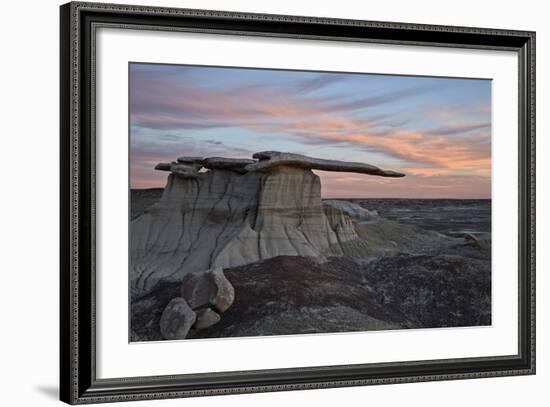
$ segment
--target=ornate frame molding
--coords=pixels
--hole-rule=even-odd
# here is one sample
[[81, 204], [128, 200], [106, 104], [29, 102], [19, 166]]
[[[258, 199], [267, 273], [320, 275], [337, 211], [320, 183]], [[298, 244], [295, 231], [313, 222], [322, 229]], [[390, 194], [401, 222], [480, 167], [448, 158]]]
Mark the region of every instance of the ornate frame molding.
[[[534, 374], [535, 370], [535, 32], [522, 31], [293, 16], [77, 2], [71, 2], [60, 7], [61, 33], [60, 43], [61, 201], [60, 290], [61, 294], [60, 325], [60, 366], [61, 400], [71, 404], [91, 403], [320, 388]], [[519, 354], [510, 356], [360, 365], [334, 366], [186, 375], [107, 379], [96, 379], [95, 319], [95, 29], [101, 26], [146, 30], [168, 30], [345, 41], [351, 41], [516, 51], [519, 56], [519, 206], [520, 210], [519, 241]]]

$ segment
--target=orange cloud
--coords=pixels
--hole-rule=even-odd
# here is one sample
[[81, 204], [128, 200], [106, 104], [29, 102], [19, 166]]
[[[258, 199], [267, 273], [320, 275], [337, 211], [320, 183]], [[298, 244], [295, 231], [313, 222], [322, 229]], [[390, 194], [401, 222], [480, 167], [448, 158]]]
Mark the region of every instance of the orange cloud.
[[[327, 177], [324, 189], [329, 189], [333, 195], [354, 193], [363, 185], [386, 196], [409, 194], [417, 197], [422, 187], [428, 193], [457, 196], [461, 194], [478, 196], [490, 194], [491, 156], [490, 104], [465, 104], [461, 106], [446, 105], [435, 108], [431, 102], [425, 109], [414, 107], [415, 112], [422, 116], [421, 127], [405, 126], [398, 110], [377, 110], [378, 106], [403, 100], [426, 91], [421, 88], [401, 89], [353, 99], [308, 93], [313, 89], [317, 89], [333, 77], [319, 78], [299, 84], [294, 88], [273, 85], [239, 86], [222, 91], [192, 82], [171, 82], [161, 75], [152, 78], [132, 76], [131, 107], [131, 125], [160, 131], [211, 128], [241, 128], [274, 137], [284, 134], [286, 139], [305, 146], [334, 146], [366, 152], [374, 152], [379, 159], [386, 157], [392, 160], [392, 169], [405, 172], [408, 176], [396, 183], [375, 177]], [[382, 167], [388, 166], [383, 162], [371, 162]], [[149, 166], [148, 161], [139, 172]], [[166, 151], [172, 153], [173, 146]]]
[[321, 178], [323, 198], [446, 198], [453, 197], [486, 199], [491, 197], [491, 182], [490, 178], [467, 175], [439, 175], [426, 177], [409, 174], [405, 177], [397, 180], [390, 180], [358, 174], [351, 174], [351, 176], [341, 177], [336, 173], [315, 171]]

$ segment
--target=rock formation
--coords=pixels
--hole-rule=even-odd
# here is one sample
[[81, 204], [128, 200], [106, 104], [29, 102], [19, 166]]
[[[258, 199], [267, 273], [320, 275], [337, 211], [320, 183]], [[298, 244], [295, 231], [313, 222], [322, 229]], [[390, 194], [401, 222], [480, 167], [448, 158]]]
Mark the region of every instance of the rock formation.
[[[296, 154], [273, 152], [262, 152], [252, 155], [257, 160], [214, 157], [180, 157], [175, 162], [158, 164], [155, 169], [170, 172], [161, 200], [131, 222], [131, 298], [139, 298], [149, 293], [160, 283], [182, 282], [182, 297], [193, 311], [201, 310], [198, 326], [208, 325], [230, 306], [233, 300], [232, 288], [223, 275], [223, 268], [240, 266], [280, 256], [314, 257], [322, 261], [329, 257], [355, 253], [364, 242], [357, 233], [348, 211], [358, 208], [345, 208], [339, 205], [324, 206], [321, 199], [321, 186], [319, 178], [311, 169], [352, 172], [387, 177], [401, 177], [405, 175], [366, 164], [317, 159]], [[170, 337], [186, 329], [169, 326]], [[172, 312], [164, 319], [171, 321]]]
[[354, 219], [356, 219], [359, 221], [367, 221], [372, 219], [378, 216], [377, 210], [370, 210], [366, 209], [359, 205], [355, 203], [350, 202], [341, 200], [324, 200], [323, 203], [325, 206], [329, 206], [335, 209], [340, 211]]

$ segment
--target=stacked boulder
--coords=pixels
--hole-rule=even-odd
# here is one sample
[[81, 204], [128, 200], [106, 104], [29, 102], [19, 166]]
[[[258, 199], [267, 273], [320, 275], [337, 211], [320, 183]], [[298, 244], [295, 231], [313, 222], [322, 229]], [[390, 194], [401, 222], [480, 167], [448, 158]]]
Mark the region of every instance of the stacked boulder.
[[181, 287], [181, 296], [173, 298], [163, 311], [160, 322], [160, 330], [164, 339], [180, 339], [185, 338], [191, 329], [201, 330], [209, 327], [220, 321], [220, 314], [227, 310], [233, 303], [235, 296], [234, 289], [223, 273], [220, 267], [199, 274], [185, 274]]

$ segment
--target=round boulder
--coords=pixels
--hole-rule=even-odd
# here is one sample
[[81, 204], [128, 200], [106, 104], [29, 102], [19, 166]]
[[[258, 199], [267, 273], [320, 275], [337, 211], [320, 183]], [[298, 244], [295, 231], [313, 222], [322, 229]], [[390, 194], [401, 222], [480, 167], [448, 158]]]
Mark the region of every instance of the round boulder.
[[169, 340], [184, 339], [193, 325], [196, 321], [196, 313], [192, 310], [184, 299], [180, 297], [178, 297], [171, 300], [164, 310], [160, 320], [160, 330], [163, 338]]
[[200, 308], [211, 305], [220, 313], [226, 311], [233, 303], [235, 297], [234, 288], [225, 276], [221, 267], [217, 267], [200, 274], [188, 274], [183, 279], [181, 289], [181, 295], [187, 302], [192, 309]]

